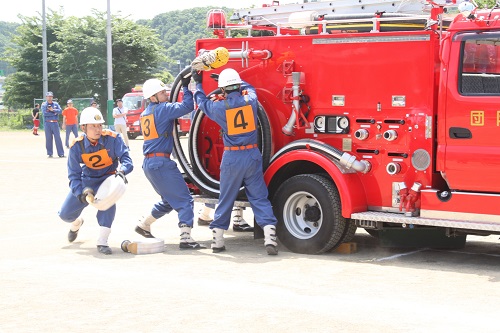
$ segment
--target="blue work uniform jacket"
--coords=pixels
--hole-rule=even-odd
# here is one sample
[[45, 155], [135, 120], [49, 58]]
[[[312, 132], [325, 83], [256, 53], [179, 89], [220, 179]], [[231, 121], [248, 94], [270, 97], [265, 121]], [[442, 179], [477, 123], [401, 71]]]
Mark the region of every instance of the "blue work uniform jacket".
[[[124, 143], [123, 139], [120, 134], [109, 130], [103, 130], [97, 144], [93, 145], [84, 133], [74, 140], [70, 147], [68, 161], [68, 177], [70, 182], [69, 186], [74, 196], [82, 194], [85, 179], [95, 179], [102, 178], [102, 182], [110, 175], [115, 173], [118, 167], [118, 163], [120, 163], [120, 169], [126, 175], [130, 173], [133, 169], [133, 164], [128, 149]], [[108, 156], [112, 159], [112, 164], [107, 167], [98, 169], [90, 168], [83, 163], [82, 154], [88, 154], [97, 152], [102, 149], [106, 149]], [[82, 145], [84, 150], [82, 152]]]
[[[45, 122], [50, 121], [57, 121], [62, 112], [60, 105], [56, 102], [49, 103], [46, 101], [42, 103], [41, 107], [44, 119]], [[49, 111], [49, 106], [52, 106], [52, 111]]]
[[[258, 122], [257, 117], [258, 101], [255, 88], [244, 80], [241, 85], [240, 90], [245, 91], [244, 95], [237, 91], [229, 93], [226, 98], [226, 100], [218, 101], [213, 101], [208, 98], [203, 90], [201, 82], [196, 85], [197, 90], [194, 95], [197, 105], [207, 116], [218, 124], [222, 129], [224, 146], [228, 147], [235, 146], [245, 146], [251, 144], [257, 144], [258, 139], [256, 130], [246, 133], [234, 135], [228, 135], [228, 126], [226, 114], [226, 110], [249, 105], [252, 107], [253, 113], [253, 121], [256, 126]], [[234, 122], [243, 121], [241, 118], [236, 118]]]
[[141, 129], [143, 134], [150, 133], [150, 131], [155, 130], [158, 135], [158, 138], [144, 141], [143, 148], [143, 153], [144, 155], [152, 153], [164, 153], [171, 154], [173, 147], [173, 140], [172, 133], [175, 120], [180, 117], [193, 111], [194, 107], [193, 94], [187, 87], [183, 87], [183, 101], [172, 103], [167, 102], [159, 103], [150, 103], [145, 111], [141, 112], [141, 118], [153, 114], [154, 117], [154, 128], [147, 126], [153, 126], [151, 122], [143, 128], [141, 121]]

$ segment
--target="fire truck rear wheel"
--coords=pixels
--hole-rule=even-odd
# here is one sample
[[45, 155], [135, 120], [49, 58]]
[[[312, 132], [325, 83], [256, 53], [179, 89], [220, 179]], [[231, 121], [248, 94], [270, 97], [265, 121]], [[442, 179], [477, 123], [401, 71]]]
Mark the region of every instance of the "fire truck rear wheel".
[[344, 237], [342, 238], [342, 242], [345, 243], [345, 242], [349, 242], [354, 238], [357, 228], [356, 224], [352, 221], [349, 219], [347, 219], [347, 223]]
[[292, 177], [280, 186], [273, 197], [273, 205], [274, 213], [278, 220], [277, 235], [283, 245], [293, 252], [308, 254], [318, 254], [326, 252], [340, 245], [349, 227], [346, 220], [342, 215], [340, 197], [337, 189], [331, 180], [323, 176], [312, 174], [305, 174]]
[[138, 135], [135, 133], [127, 133], [129, 139], [133, 140], [137, 138]]

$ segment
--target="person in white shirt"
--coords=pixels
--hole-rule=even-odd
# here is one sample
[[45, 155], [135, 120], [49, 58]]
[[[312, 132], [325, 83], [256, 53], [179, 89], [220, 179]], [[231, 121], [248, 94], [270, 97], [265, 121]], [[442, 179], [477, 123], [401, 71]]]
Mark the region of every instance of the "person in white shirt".
[[116, 102], [117, 108], [116, 106], [113, 110], [114, 125], [116, 133], [121, 133], [126, 146], [129, 148], [128, 136], [127, 132], [126, 119], [126, 115], [128, 111], [128, 108], [124, 107], [122, 99], [117, 99]]

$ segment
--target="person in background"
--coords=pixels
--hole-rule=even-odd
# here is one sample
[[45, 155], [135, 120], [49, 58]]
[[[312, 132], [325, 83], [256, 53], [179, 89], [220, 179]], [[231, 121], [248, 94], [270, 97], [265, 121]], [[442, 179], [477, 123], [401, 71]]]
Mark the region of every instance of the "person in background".
[[173, 147], [173, 140], [172, 133], [176, 118], [192, 112], [194, 106], [192, 93], [188, 88], [191, 77], [182, 79], [183, 98], [182, 102], [169, 103], [167, 88], [163, 82], [157, 79], [148, 79], [143, 86], [144, 97], [150, 100], [148, 107], [141, 115], [141, 127], [144, 139], [143, 150], [144, 157], [143, 168], [146, 177], [160, 197], [160, 201], [155, 204], [149, 214], [142, 219], [134, 230], [145, 238], [154, 238], [151, 232], [151, 225], [158, 219], [174, 210], [176, 211], [179, 219], [178, 226], [181, 231], [179, 249], [199, 249], [206, 248], [191, 238], [191, 231], [194, 221], [194, 201], [183, 177], [175, 162], [170, 158]]
[[277, 220], [273, 213], [272, 207], [268, 197], [268, 191], [264, 179], [262, 167], [262, 156], [258, 148], [257, 139], [257, 118], [258, 102], [255, 88], [247, 82], [242, 81], [238, 73], [233, 69], [229, 68], [223, 70], [218, 77], [218, 86], [226, 99], [218, 101], [213, 101], [206, 96], [202, 86], [202, 75], [195, 70], [192, 71], [192, 77], [196, 84], [195, 100], [198, 106], [207, 116], [221, 126], [224, 145], [224, 151], [220, 168], [220, 190], [219, 203], [216, 209], [213, 222], [209, 225], [213, 233], [212, 252], [217, 253], [225, 250], [223, 232], [229, 228], [231, 212], [241, 186], [245, 186], [245, 191], [255, 216], [256, 223], [264, 230], [264, 244], [268, 255], [278, 255], [276, 232]]
[[[109, 130], [103, 130], [102, 126], [104, 122], [101, 112], [93, 107], [87, 107], [81, 112], [80, 123], [83, 134], [73, 141], [69, 150], [68, 167], [68, 174], [70, 190], [58, 214], [62, 220], [71, 224], [70, 230], [68, 234], [68, 241], [73, 242], [77, 237], [79, 231], [84, 221], [80, 216], [84, 208], [88, 206], [85, 188], [91, 188], [95, 194], [102, 183], [109, 177], [120, 177], [127, 184], [126, 175], [133, 171], [133, 164], [127, 148], [119, 134]], [[99, 236], [97, 242], [97, 252], [107, 255], [112, 254], [112, 250], [108, 245], [108, 239], [115, 216], [116, 210], [116, 203], [105, 211], [97, 210], [97, 221], [99, 225]]]
[[53, 158], [53, 143], [55, 140], [55, 143], [58, 155], [61, 159], [65, 157], [64, 153], [64, 149], [62, 143], [58, 121], [59, 115], [61, 115], [62, 111], [60, 106], [57, 102], [53, 101], [53, 93], [49, 91], [46, 94], [46, 101], [42, 103], [41, 108], [44, 119], [45, 134], [46, 142], [46, 149], [48, 158]]
[[38, 135], [38, 129], [40, 124], [40, 120], [39, 116], [40, 112], [40, 104], [36, 103], [35, 106], [32, 111], [33, 125], [33, 130], [32, 128], [33, 135], [39, 136]]
[[131, 147], [129, 145], [127, 129], [126, 120], [126, 115], [128, 111], [128, 108], [124, 107], [122, 99], [117, 99], [116, 101], [116, 105], [117, 105], [113, 110], [113, 114], [115, 131], [121, 134], [122, 134], [122, 138], [123, 138], [127, 147]]
[[76, 139], [78, 136], [78, 110], [73, 106], [73, 102], [70, 98], [67, 102], [67, 107], [62, 111], [63, 119], [62, 127], [66, 132], [65, 144], [66, 148], [69, 148], [69, 141], [70, 133], [74, 133], [73, 134]]

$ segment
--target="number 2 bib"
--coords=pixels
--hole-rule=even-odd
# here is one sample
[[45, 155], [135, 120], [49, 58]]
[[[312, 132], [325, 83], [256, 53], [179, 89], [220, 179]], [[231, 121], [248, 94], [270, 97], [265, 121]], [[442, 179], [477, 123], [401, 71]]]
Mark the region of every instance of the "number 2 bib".
[[229, 135], [236, 135], [248, 133], [256, 130], [253, 111], [251, 105], [245, 105], [245, 106], [229, 109], [226, 110], [226, 119], [228, 132], [226, 133]]
[[93, 153], [85, 153], [81, 155], [84, 163], [88, 168], [95, 169], [102, 169], [110, 166], [114, 163], [108, 154], [108, 153], [106, 149], [102, 149], [98, 151]]

